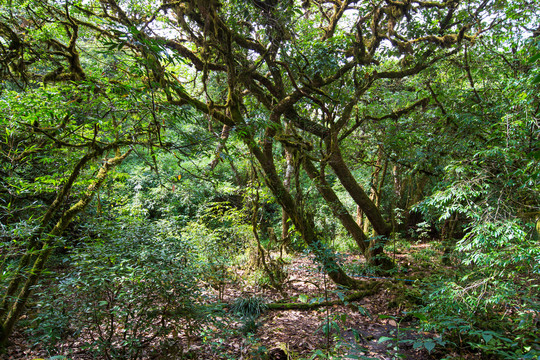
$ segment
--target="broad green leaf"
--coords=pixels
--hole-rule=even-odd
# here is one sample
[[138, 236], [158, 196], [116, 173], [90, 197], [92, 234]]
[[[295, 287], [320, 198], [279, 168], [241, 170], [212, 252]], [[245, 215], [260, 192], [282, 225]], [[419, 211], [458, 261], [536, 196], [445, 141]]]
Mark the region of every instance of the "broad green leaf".
[[435, 344], [436, 345], [434, 341], [429, 340], [424, 343], [424, 346], [429, 353], [431, 353], [431, 351], [435, 348]]
[[425, 314], [418, 312], [414, 312], [412, 313], [408, 313], [411, 315], [417, 318], [422, 321], [427, 321], [427, 316], [426, 318]]
[[487, 333], [483, 333], [482, 336], [487, 345], [488, 342], [489, 344], [489, 342], [493, 337], [492, 335]]
[[394, 338], [389, 337], [383, 336], [379, 338], [378, 343], [382, 343], [388, 341], [392, 341], [396, 339]]

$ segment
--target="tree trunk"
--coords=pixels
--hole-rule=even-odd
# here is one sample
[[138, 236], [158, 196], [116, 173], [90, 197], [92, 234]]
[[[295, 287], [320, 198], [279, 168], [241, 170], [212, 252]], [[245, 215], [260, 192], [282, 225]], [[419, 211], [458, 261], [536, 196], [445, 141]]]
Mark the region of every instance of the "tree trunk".
[[374, 283], [366, 283], [366, 286], [361, 290], [344, 297], [343, 300], [324, 301], [320, 302], [300, 303], [284, 303], [280, 302], [272, 303], [267, 304], [268, 309], [275, 310], [313, 310], [323, 306], [344, 305], [349, 305], [350, 302], [361, 300], [367, 296], [375, 295], [380, 289], [381, 283], [372, 282]]
[[228, 138], [230, 133], [231, 127], [227, 125], [223, 125], [223, 126], [220, 137], [219, 136], [220, 141], [217, 146], [215, 153], [215, 157], [214, 158], [209, 165], [210, 169], [213, 170], [217, 165], [222, 158], [221, 155], [222, 151], [224, 150], [225, 144]]
[[444, 250], [442, 258], [443, 265], [451, 265], [451, 256], [455, 243], [453, 238], [455, 229], [458, 221], [458, 213], [456, 212], [451, 214], [449, 218], [445, 220], [441, 234], [442, 240], [444, 246]]
[[363, 228], [364, 224], [364, 218], [363, 213], [360, 207], [357, 204], [356, 209], [356, 221], [360, 228]]
[[10, 280], [9, 284], [2, 298], [2, 302], [0, 305], [0, 324], [5, 315], [8, 310], [9, 303], [19, 288], [24, 278], [25, 271], [30, 265], [36, 261], [35, 251], [40, 249], [43, 244], [38, 243], [38, 239], [44, 235], [46, 230], [50, 225], [51, 220], [63, 203], [68, 195], [75, 181], [86, 164], [91, 160], [102, 154], [104, 150], [103, 149], [86, 154], [78, 161], [69, 177], [41, 220], [41, 224], [39, 229], [33, 237], [29, 241], [27, 248], [27, 252], [21, 257], [14, 276]]
[[348, 232], [352, 236], [362, 253], [365, 255], [369, 247], [368, 240], [366, 236], [360, 227], [349, 213], [345, 206], [342, 203], [329, 184], [327, 183], [323, 173], [318, 171], [309, 159], [306, 159], [303, 164], [307, 174], [315, 184], [319, 192], [330, 207], [333, 214], [337, 217]]
[[[377, 153], [377, 158], [372, 175], [370, 193], [369, 197], [373, 202], [378, 209], [380, 209], [381, 195], [382, 189], [384, 182], [386, 174], [387, 165], [388, 161], [384, 159], [384, 166], [383, 163], [383, 154], [382, 147], [383, 146], [379, 145]], [[369, 222], [366, 221], [364, 224], [364, 233], [368, 233], [369, 227]]]
[[331, 279], [337, 284], [350, 288], [357, 288], [362, 282], [348, 276], [337, 262], [335, 256], [324, 245], [321, 240], [321, 236], [315, 232], [315, 225], [311, 215], [304, 213], [294, 200], [289, 192], [285, 188], [277, 173], [272, 154], [272, 140], [266, 140], [263, 151], [249, 137], [245, 137], [245, 142], [257, 159], [265, 175], [265, 181], [272, 193], [276, 198], [276, 200], [287, 213], [296, 229], [301, 235], [308, 247], [312, 250], [315, 255], [317, 260], [323, 265], [325, 270]]
[[[292, 159], [292, 153], [285, 149], [286, 167], [284, 179], [283, 183], [286, 190], [290, 192], [291, 179], [294, 171], [294, 167]], [[289, 236], [289, 225], [287, 221], [289, 217], [284, 209], [282, 209], [282, 229], [281, 240], [283, 244], [287, 243]]]
[[[94, 181], [88, 188], [79, 201], [68, 209], [61, 217], [54, 227], [43, 242], [43, 245], [39, 254], [33, 263], [33, 265], [17, 297], [13, 300], [5, 317], [1, 319], [0, 332], [0, 350], [6, 347], [8, 339], [12, 332], [15, 325], [26, 305], [30, 296], [32, 288], [36, 285], [45, 267], [46, 262], [55, 247], [56, 240], [64, 231], [71, 222], [75, 216], [85, 209], [92, 199], [97, 190], [101, 187], [106, 178], [108, 171], [123, 161], [129, 154], [131, 150], [125, 153], [125, 154], [106, 161], [99, 171]], [[7, 310], [9, 299], [5, 305]], [[20, 283], [19, 280], [16, 286], [18, 288]]]
[[372, 225], [377, 234], [386, 237], [390, 236], [392, 228], [383, 218], [379, 210], [373, 202], [365, 192], [363, 188], [359, 185], [347, 166], [344, 161], [340, 150], [338, 146], [333, 146], [330, 156], [329, 163], [341, 183], [356, 203], [362, 210]]
[[385, 159], [380, 180], [378, 183], [378, 186], [376, 190], [376, 199], [375, 203], [376, 207], [380, 209], [381, 200], [382, 196], [381, 196], [386, 176], [388, 165], [388, 159]]
[[394, 189], [393, 187], [394, 192], [393, 196], [392, 205], [391, 219], [393, 231], [398, 231], [398, 219], [396, 219], [394, 211], [399, 205], [399, 201], [401, 198], [402, 190], [402, 186], [398, 170], [398, 166], [399, 165], [395, 164], [392, 169], [393, 181]]
[[339, 199], [329, 184], [327, 183], [323, 173], [318, 171], [308, 158], [304, 162], [304, 167], [308, 175], [314, 182], [318, 190], [332, 210], [333, 214], [337, 217], [348, 232], [353, 238], [369, 264], [380, 267], [387, 270], [393, 267], [392, 261], [384, 254], [382, 246], [370, 245], [368, 239], [356, 221]]

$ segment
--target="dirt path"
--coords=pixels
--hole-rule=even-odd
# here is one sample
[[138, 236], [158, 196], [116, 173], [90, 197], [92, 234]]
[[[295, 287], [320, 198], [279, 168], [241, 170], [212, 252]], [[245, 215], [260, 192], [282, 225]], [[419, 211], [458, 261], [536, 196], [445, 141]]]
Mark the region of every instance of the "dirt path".
[[[358, 301], [352, 302], [349, 306], [335, 305], [309, 310], [277, 310], [269, 311], [259, 319], [260, 325], [255, 334], [260, 343], [268, 349], [281, 349], [293, 359], [299, 356], [308, 356], [318, 349], [326, 353], [331, 352], [340, 358], [356, 358], [389, 359], [399, 358], [420, 360], [433, 359], [424, 348], [413, 349], [415, 342], [429, 341], [429, 336], [420, 335], [412, 329], [410, 319], [404, 318], [404, 304], [396, 303], [396, 288], [403, 296], [403, 289], [412, 286], [411, 281], [405, 285], [400, 281], [366, 279], [382, 283], [377, 292]], [[295, 257], [287, 267], [289, 277], [283, 289], [286, 299], [276, 291], [256, 289], [247, 285], [242, 286], [243, 292], [238, 292], [240, 288], [226, 290], [226, 300], [231, 302], [242, 296], [246, 297], [255, 295], [263, 296], [270, 301], [305, 302], [313, 302], [338, 299], [345, 294], [328, 281], [308, 256]], [[350, 262], [360, 261], [357, 256], [349, 256], [345, 261]], [[380, 342], [384, 337], [393, 339]], [[329, 333], [324, 332], [327, 328], [331, 329]]]

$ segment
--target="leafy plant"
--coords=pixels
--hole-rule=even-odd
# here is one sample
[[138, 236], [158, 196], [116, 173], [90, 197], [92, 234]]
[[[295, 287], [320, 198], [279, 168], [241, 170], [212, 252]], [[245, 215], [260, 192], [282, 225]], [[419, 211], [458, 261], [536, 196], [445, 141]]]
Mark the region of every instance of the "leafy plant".
[[399, 319], [394, 316], [384, 315], [378, 316], [382, 319], [392, 319], [396, 325], [396, 328], [391, 331], [392, 337], [384, 336], [380, 337], [378, 341], [380, 343], [388, 342], [388, 346], [392, 351], [392, 358], [405, 358], [405, 355], [399, 353], [400, 346], [407, 344], [412, 344], [413, 349], [424, 348], [430, 353], [434, 350], [436, 346], [444, 347], [447, 343], [440, 337], [425, 337], [421, 336], [416, 339], [408, 339], [403, 336], [406, 331], [416, 331], [416, 328], [404, 328], [400, 325], [402, 321], [409, 316], [413, 316], [425, 322], [426, 318], [423, 313], [415, 312], [405, 314], [408, 316]]
[[236, 299], [230, 307], [230, 311], [240, 318], [242, 322], [241, 331], [244, 335], [250, 334], [254, 334], [257, 330], [260, 324], [256, 319], [265, 312], [268, 307], [264, 298], [257, 296], [251, 296], [249, 297], [241, 297]]
[[230, 307], [230, 311], [243, 318], [247, 318], [249, 317], [256, 318], [263, 314], [268, 308], [266, 301], [263, 297], [257, 296], [252, 296], [248, 297], [240, 297], [234, 300], [233, 304]]
[[182, 332], [187, 336], [187, 343], [197, 330], [196, 324], [202, 321], [201, 310], [195, 302], [199, 295], [196, 277], [198, 273], [189, 244], [184, 241], [165, 223], [154, 226], [145, 224], [144, 228], [131, 223], [129, 227], [121, 229], [108, 224], [98, 224], [104, 237], [90, 240], [84, 247], [75, 250], [71, 257], [72, 271], [56, 279], [56, 284], [42, 294], [43, 300], [37, 305], [31, 333], [37, 343], [43, 343], [51, 349], [61, 340], [78, 338], [85, 339], [86, 347], [98, 356], [108, 359], [144, 358], [149, 348], [156, 348], [156, 343], [166, 340], [166, 335]]

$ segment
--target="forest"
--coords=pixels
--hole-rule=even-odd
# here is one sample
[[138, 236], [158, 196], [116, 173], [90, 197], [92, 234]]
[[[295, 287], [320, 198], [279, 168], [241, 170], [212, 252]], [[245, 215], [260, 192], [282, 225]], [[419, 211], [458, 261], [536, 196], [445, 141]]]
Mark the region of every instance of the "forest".
[[0, 359], [56, 360], [117, 359], [416, 359], [540, 359], [540, 2], [531, 0], [0, 0]]

